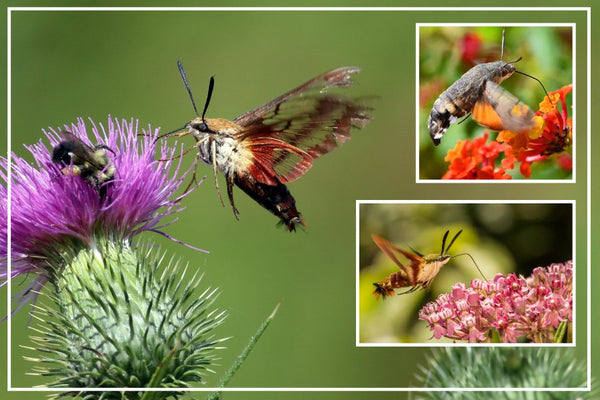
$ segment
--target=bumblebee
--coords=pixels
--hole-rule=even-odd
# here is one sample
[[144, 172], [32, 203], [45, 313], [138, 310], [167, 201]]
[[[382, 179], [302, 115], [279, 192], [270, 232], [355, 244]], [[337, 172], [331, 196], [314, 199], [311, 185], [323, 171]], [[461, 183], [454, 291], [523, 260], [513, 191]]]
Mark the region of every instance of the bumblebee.
[[60, 132], [65, 140], [61, 141], [58, 145], [54, 147], [52, 155], [52, 161], [58, 164], [67, 165], [62, 169], [62, 173], [66, 175], [78, 175], [95, 187], [101, 197], [106, 194], [107, 184], [114, 179], [115, 172], [115, 168], [109, 156], [109, 152], [114, 154], [113, 150], [104, 145], [89, 146], [70, 132], [64, 130]]

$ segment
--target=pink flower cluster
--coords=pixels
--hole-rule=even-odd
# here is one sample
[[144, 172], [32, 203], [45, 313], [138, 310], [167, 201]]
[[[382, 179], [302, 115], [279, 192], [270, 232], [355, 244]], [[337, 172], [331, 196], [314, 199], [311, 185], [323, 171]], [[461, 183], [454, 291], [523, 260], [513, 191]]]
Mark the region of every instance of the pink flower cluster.
[[492, 280], [486, 281], [475, 279], [467, 287], [462, 283], [455, 284], [451, 292], [440, 295], [436, 300], [425, 305], [419, 312], [419, 318], [426, 321], [433, 332], [433, 338], [446, 337], [455, 340], [467, 340], [471, 342], [491, 342], [495, 330], [502, 342], [515, 342], [521, 338], [538, 343], [552, 342], [557, 328], [562, 321], [572, 321], [572, 281], [573, 271], [572, 260], [561, 264], [553, 264], [547, 267], [537, 267], [530, 277], [517, 276], [513, 273], [506, 276], [499, 274]]

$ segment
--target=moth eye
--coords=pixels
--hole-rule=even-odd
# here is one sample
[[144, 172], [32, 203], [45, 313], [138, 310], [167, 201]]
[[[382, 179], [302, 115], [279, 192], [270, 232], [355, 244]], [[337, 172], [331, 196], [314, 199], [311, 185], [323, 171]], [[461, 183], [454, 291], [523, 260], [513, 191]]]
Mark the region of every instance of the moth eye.
[[192, 128], [201, 132], [212, 132], [206, 123], [206, 122], [203, 121], [198, 123], [193, 123], [191, 126]]

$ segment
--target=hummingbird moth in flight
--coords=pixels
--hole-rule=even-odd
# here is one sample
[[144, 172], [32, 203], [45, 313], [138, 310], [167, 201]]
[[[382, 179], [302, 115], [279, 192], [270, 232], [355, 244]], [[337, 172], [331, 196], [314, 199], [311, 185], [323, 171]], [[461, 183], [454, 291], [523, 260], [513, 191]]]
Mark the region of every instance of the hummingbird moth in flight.
[[427, 124], [432, 142], [437, 146], [451, 124], [459, 118], [469, 114], [481, 125], [496, 131], [507, 130], [518, 132], [525, 132], [535, 127], [534, 114], [530, 108], [513, 95], [498, 85], [516, 72], [529, 77], [539, 82], [546, 93], [542, 83], [537, 78], [517, 70], [514, 64], [522, 59], [521, 58], [508, 62], [503, 61], [504, 51], [504, 30], [502, 36], [502, 45], [500, 61], [485, 63], [474, 66], [456, 81], [437, 98], [433, 105]]
[[370, 121], [369, 108], [352, 99], [327, 93], [328, 89], [349, 87], [352, 83], [352, 76], [360, 72], [358, 67], [341, 67], [318, 76], [265, 104], [249, 111], [231, 120], [220, 118], [205, 118], [214, 85], [214, 77], [210, 79], [208, 93], [202, 115], [198, 113], [183, 66], [178, 60], [179, 70], [197, 117], [189, 122], [185, 126], [170, 133], [181, 132], [180, 136], [191, 134], [196, 142], [197, 158], [213, 168], [218, 196], [224, 206], [218, 185], [217, 171], [221, 171], [225, 177], [229, 200], [236, 218], [240, 215], [234, 203], [233, 186], [237, 186], [259, 204], [279, 218], [289, 231], [294, 231], [297, 225], [305, 224], [286, 185], [304, 175], [312, 166], [314, 160], [332, 151], [349, 139], [353, 128], [362, 128]]
[[[446, 248], [445, 245], [450, 231], [446, 231], [443, 237], [440, 254], [434, 254], [424, 255], [411, 248], [410, 252], [402, 249], [394, 245], [387, 240], [380, 237], [374, 234], [371, 235], [374, 242], [401, 270], [392, 273], [379, 282], [372, 284], [376, 287], [373, 293], [379, 299], [380, 296], [384, 299], [388, 296], [395, 294], [395, 289], [410, 288], [409, 290], [398, 294], [404, 294], [411, 293], [420, 288], [424, 289], [428, 287], [439, 272], [442, 267], [449, 262], [451, 258], [463, 255], [470, 255], [466, 253], [450, 256], [448, 253], [451, 247], [462, 231], [461, 229], [452, 239]], [[404, 265], [400, 260], [398, 256], [402, 256], [409, 261], [409, 265]], [[481, 272], [475, 263], [477, 269]]]

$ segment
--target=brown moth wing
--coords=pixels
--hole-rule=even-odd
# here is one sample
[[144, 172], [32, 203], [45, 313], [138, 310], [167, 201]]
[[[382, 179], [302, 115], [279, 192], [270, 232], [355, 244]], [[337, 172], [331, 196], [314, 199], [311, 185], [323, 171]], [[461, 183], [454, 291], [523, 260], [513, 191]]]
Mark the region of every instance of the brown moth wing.
[[[372, 234], [372, 238], [375, 243], [398, 267], [406, 273], [407, 279], [410, 286], [414, 286], [420, 283], [419, 278], [420, 272], [426, 261], [424, 258], [399, 248], [388, 241], [376, 235]], [[400, 253], [410, 261], [408, 267], [403, 265], [396, 256], [396, 253]]]
[[289, 144], [280, 139], [265, 137], [257, 137], [244, 143], [245, 148], [248, 149], [253, 158], [253, 162], [249, 164], [249, 173], [259, 182], [269, 185], [275, 185], [281, 183], [286, 183], [296, 179], [304, 174], [312, 165], [312, 157], [307, 153], [299, 148]]
[[310, 89], [317, 88], [321, 91], [334, 87], [344, 87], [352, 85], [351, 78], [353, 74], [361, 72], [359, 67], [342, 67], [323, 74], [314, 78], [265, 104], [249, 111], [235, 118], [234, 122], [242, 126], [248, 126], [262, 121], [267, 118], [268, 114], [274, 109], [287, 100], [304, 92]]
[[530, 108], [509, 92], [492, 81], [487, 81], [482, 98], [476, 103], [471, 111], [473, 118], [481, 125], [496, 131], [507, 130], [518, 132], [524, 132], [534, 128], [535, 124], [533, 119], [534, 115]]
[[281, 183], [293, 181], [304, 174], [312, 165], [313, 160], [332, 151], [350, 139], [351, 129], [362, 127], [369, 121], [364, 108], [351, 100], [338, 96], [329, 95], [325, 96], [320, 96], [304, 96], [300, 98], [288, 100], [283, 106], [274, 111], [272, 117], [261, 122], [245, 128], [236, 136], [242, 141], [243, 145], [251, 151], [258, 163], [270, 169], [273, 175], [277, 175]]
[[[321, 91], [332, 87], [349, 86], [351, 74], [359, 72], [357, 67], [344, 67], [322, 75], [262, 106], [238, 117], [233, 121], [244, 129], [234, 135], [247, 148], [251, 151], [256, 162], [256, 168], [262, 169], [265, 177], [277, 176], [279, 182], [286, 183], [299, 178], [312, 166], [312, 160], [330, 152], [348, 140], [352, 128], [363, 128], [369, 121], [368, 108], [350, 99], [341, 96], [325, 94]], [[264, 180], [263, 184], [273, 184]]]

